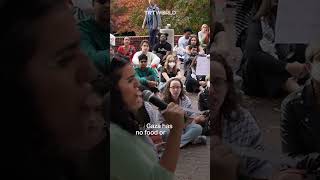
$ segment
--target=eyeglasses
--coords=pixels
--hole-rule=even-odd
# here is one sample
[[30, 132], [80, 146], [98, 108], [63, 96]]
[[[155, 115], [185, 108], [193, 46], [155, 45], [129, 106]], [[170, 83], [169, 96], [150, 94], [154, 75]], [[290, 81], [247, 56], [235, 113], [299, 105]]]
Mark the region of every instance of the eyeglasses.
[[182, 88], [180, 87], [169, 87], [172, 89], [178, 89], [178, 90]]

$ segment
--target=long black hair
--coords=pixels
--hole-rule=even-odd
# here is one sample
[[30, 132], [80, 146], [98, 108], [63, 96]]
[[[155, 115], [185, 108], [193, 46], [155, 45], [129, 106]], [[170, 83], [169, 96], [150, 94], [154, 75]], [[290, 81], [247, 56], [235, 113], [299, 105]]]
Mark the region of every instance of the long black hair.
[[120, 81], [121, 77], [122, 71], [121, 71], [125, 66], [130, 65], [130, 60], [126, 57], [120, 55], [116, 55], [112, 60], [111, 65], [111, 69], [110, 78], [111, 82], [110, 101], [110, 121], [111, 121], [130, 133], [135, 135], [136, 131], [139, 130], [139, 124], [135, 117], [134, 116], [128, 109], [123, 101], [123, 96], [120, 91], [118, 85], [119, 80]]
[[60, 179], [63, 177], [69, 179], [79, 179], [75, 175], [72, 162], [64, 158], [59, 151], [59, 147], [50, 140], [46, 130], [40, 126], [41, 117], [39, 112], [34, 103], [34, 96], [33, 91], [25, 76], [27, 64], [31, 59], [34, 54], [37, 45], [38, 39], [34, 25], [35, 22], [44, 16], [61, 9], [65, 8], [65, 0], [39, 0], [19, 1], [3, 0], [0, 4], [0, 16], [1, 22], [6, 25], [0, 28], [0, 49], [2, 57], [0, 64], [1, 69], [0, 80], [2, 84], [0, 96], [2, 107], [2, 132], [7, 134], [1, 143], [4, 151], [1, 156], [2, 162], [8, 170], [6, 170], [2, 173], [8, 173], [10, 179]]

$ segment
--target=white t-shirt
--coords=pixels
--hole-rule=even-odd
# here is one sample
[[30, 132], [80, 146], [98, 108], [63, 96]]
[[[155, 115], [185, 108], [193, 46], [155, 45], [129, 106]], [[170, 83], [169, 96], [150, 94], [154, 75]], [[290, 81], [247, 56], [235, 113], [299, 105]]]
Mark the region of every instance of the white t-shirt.
[[[147, 52], [146, 57], [147, 55], [148, 60], [147, 58], [147, 62], [148, 66], [157, 65], [160, 63], [160, 58], [155, 54], [151, 52]], [[138, 57], [142, 54], [142, 51], [139, 51], [135, 53], [132, 59], [132, 63], [135, 65], [139, 65], [139, 61]]]
[[186, 39], [185, 36], [183, 36], [179, 38], [178, 42], [178, 46], [181, 48], [186, 49], [186, 48], [188, 44], [189, 39]]

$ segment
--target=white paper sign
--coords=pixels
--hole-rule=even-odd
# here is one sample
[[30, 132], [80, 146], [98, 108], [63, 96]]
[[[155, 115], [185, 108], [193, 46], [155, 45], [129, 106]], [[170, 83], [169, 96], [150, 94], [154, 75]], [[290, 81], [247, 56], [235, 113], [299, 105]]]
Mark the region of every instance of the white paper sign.
[[278, 7], [276, 23], [276, 28], [275, 32], [276, 36], [276, 43], [302, 43], [306, 44], [315, 39], [315, 38], [319, 38], [320, 34], [320, 23], [319, 19], [320, 15], [320, 0], [279, 0]]
[[209, 75], [210, 73], [210, 59], [206, 56], [198, 56], [197, 58], [196, 71], [196, 75]]

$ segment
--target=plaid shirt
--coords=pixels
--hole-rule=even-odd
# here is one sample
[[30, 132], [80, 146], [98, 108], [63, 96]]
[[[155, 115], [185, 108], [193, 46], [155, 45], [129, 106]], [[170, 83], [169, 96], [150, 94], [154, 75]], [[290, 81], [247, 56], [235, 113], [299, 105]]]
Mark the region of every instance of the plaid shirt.
[[[223, 116], [223, 124], [222, 137], [223, 141], [227, 144], [233, 144], [241, 147], [245, 147], [252, 148], [258, 150], [263, 150], [264, 148], [262, 144], [262, 137], [260, 129], [252, 115], [246, 109], [240, 108], [238, 112], [234, 112], [229, 116]], [[258, 178], [268, 178], [272, 171], [272, 167], [268, 162], [253, 158], [241, 157], [241, 173], [248, 176]]]

